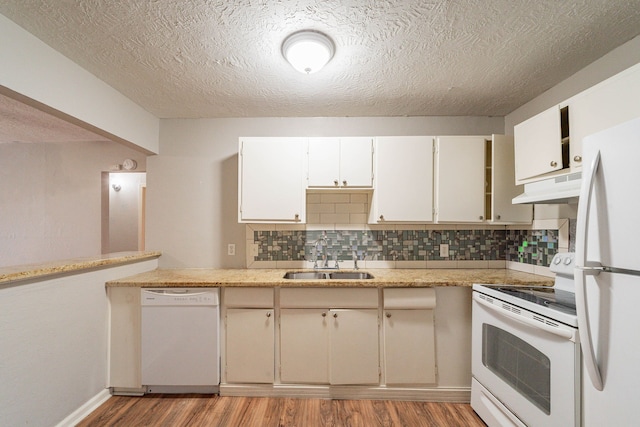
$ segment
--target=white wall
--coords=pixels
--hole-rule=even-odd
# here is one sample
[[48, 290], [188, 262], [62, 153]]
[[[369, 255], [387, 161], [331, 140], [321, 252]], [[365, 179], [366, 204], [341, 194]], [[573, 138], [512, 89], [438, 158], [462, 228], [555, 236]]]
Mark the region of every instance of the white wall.
[[155, 269], [158, 263], [155, 259], [136, 263], [29, 283], [0, 289], [0, 328], [2, 335], [0, 350], [0, 426], [51, 426], [57, 424], [100, 393], [104, 393], [107, 383], [108, 306], [104, 282]]
[[47, 111], [66, 119], [71, 119], [85, 127], [117, 141], [132, 144], [149, 153], [158, 153], [159, 120], [123, 95], [2, 15], [0, 15], [0, 74], [0, 93], [11, 95], [11, 91], [49, 107]]
[[146, 166], [146, 156], [134, 150], [116, 143], [100, 142], [70, 142], [66, 143], [0, 143], [0, 267], [95, 255], [101, 254], [101, 189], [102, 171], [108, 171], [111, 165], [120, 164], [125, 158], [132, 158], [137, 161], [139, 170], [144, 171]]
[[[238, 137], [243, 136], [374, 136], [397, 135], [485, 135], [503, 132], [503, 119], [496, 117], [392, 117], [344, 118], [272, 118], [172, 120], [161, 119], [160, 145], [161, 155], [150, 157], [147, 162], [147, 250], [162, 250], [161, 268], [195, 267], [208, 268], [241, 268], [245, 266], [245, 226], [237, 223], [238, 185]], [[236, 243], [236, 256], [227, 256], [226, 250], [228, 243]]]

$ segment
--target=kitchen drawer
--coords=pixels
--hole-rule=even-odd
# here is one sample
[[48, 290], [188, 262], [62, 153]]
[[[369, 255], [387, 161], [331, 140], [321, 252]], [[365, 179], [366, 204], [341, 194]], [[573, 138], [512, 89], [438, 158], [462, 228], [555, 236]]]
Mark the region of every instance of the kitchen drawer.
[[258, 308], [274, 308], [274, 289], [269, 287], [264, 288], [223, 288], [223, 304], [227, 307]]
[[434, 288], [391, 288], [389, 289], [384, 289], [383, 293], [384, 309], [433, 309], [436, 305], [436, 294]]
[[280, 290], [280, 306], [283, 308], [378, 308], [378, 290], [374, 288], [361, 289], [355, 288], [341, 288], [337, 289], [321, 288], [284, 288]]

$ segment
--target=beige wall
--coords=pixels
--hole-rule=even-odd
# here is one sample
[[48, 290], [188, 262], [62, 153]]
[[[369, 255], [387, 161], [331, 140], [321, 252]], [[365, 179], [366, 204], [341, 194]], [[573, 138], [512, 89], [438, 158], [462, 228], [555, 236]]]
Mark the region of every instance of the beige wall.
[[[245, 268], [245, 226], [237, 223], [238, 187], [238, 137], [243, 136], [374, 136], [397, 135], [486, 135], [503, 132], [503, 119], [497, 117], [373, 117], [369, 118], [271, 118], [172, 120], [161, 120], [160, 155], [148, 158], [147, 167], [147, 235], [146, 248], [162, 250], [161, 267], [214, 267]], [[236, 243], [236, 256], [226, 255], [228, 243]], [[280, 164], [273, 167], [287, 167]]]

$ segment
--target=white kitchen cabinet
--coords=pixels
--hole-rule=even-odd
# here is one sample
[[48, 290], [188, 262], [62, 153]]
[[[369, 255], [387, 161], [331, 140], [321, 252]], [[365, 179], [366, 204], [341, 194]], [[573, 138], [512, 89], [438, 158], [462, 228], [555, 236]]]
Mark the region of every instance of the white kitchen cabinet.
[[239, 222], [277, 222], [300, 223], [305, 221], [306, 198], [306, 138], [239, 138]]
[[429, 309], [417, 310], [400, 309], [394, 310], [386, 309], [384, 313], [385, 359], [385, 381], [387, 385], [402, 384], [431, 384], [436, 382], [435, 361], [434, 311]]
[[582, 163], [582, 141], [584, 137], [622, 123], [640, 116], [640, 63], [573, 97], [567, 101], [569, 108], [569, 123], [571, 143], [571, 172], [575, 172], [581, 169]]
[[274, 309], [248, 308], [232, 308], [226, 310], [225, 325], [226, 332], [225, 363], [226, 379], [227, 383], [274, 383], [274, 378], [275, 343], [274, 338]]
[[343, 385], [348, 384], [379, 384], [379, 340], [378, 303], [377, 289], [364, 289], [342, 288], [338, 289], [318, 288], [313, 289], [295, 288], [283, 288], [280, 292], [280, 378], [282, 383], [319, 384]]
[[485, 222], [485, 148], [486, 138], [482, 136], [442, 136], [436, 138], [435, 183], [435, 218], [437, 222]]
[[489, 161], [486, 166], [487, 181], [491, 184], [486, 186], [491, 190], [485, 195], [485, 218], [491, 223], [531, 223], [533, 218], [533, 205], [519, 204], [513, 204], [511, 199], [523, 193], [523, 185], [515, 185], [514, 168], [514, 140], [512, 136], [494, 134], [487, 144], [487, 152], [486, 157]]
[[375, 187], [373, 195], [373, 206], [370, 223], [423, 222], [433, 222], [433, 136], [403, 136], [401, 137], [377, 137], [375, 145]]
[[341, 138], [308, 138], [308, 186], [312, 188], [370, 188], [373, 184], [373, 139], [369, 137], [345, 137]]
[[328, 309], [309, 308], [305, 309], [281, 309], [280, 316], [280, 340], [281, 344], [280, 355], [280, 379], [284, 383], [321, 384], [329, 384], [329, 313]]
[[519, 124], [514, 127], [515, 153], [515, 176], [517, 184], [522, 184], [549, 173], [563, 170], [568, 168], [569, 137], [568, 128], [568, 111], [567, 107], [554, 106]]
[[222, 297], [224, 321], [223, 377], [223, 382], [230, 383], [273, 383], [275, 376], [274, 368], [275, 364], [275, 329], [274, 290], [270, 288], [225, 288]]
[[423, 385], [436, 383], [436, 361], [434, 311], [436, 304], [436, 294], [433, 288], [396, 288], [384, 290], [384, 352], [384, 361], [385, 383], [389, 385]]
[[330, 349], [330, 383], [335, 385], [358, 384], [379, 384], [379, 366], [378, 313], [377, 309], [332, 309], [329, 314], [331, 318]]

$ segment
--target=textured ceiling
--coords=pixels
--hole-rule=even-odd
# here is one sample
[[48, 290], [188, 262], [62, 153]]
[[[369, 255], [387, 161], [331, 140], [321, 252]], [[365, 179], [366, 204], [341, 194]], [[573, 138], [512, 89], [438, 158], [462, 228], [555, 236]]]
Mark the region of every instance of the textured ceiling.
[[[640, 0], [440, 0], [424, 1], [390, 0], [235, 0], [229, 1], [179, 0], [1, 0], [0, 12], [103, 80], [158, 117], [167, 118], [289, 116], [399, 116], [458, 115], [503, 116], [640, 33]], [[284, 37], [299, 29], [316, 29], [326, 33], [336, 42], [336, 54], [325, 70], [306, 76], [295, 71], [283, 60], [280, 50]]]

